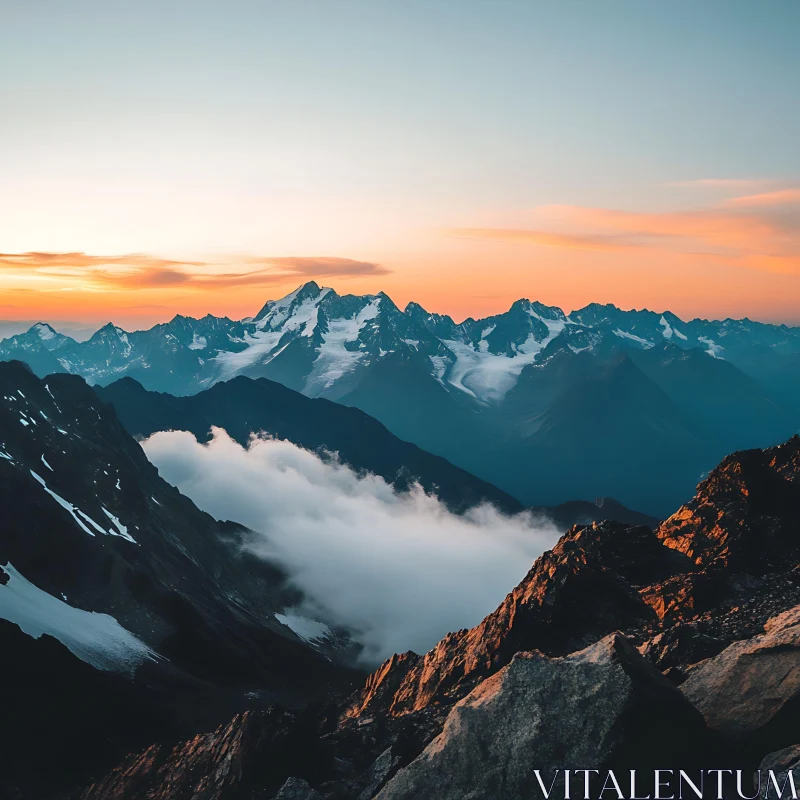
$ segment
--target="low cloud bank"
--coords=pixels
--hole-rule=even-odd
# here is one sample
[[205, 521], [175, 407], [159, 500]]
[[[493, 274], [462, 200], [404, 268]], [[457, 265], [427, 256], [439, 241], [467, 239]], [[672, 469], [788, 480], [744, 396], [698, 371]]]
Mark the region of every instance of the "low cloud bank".
[[256, 532], [247, 547], [266, 559], [282, 564], [299, 588], [320, 607], [308, 611], [319, 618], [319, 609], [327, 609], [328, 621], [348, 627], [365, 648], [364, 659], [373, 662], [410, 649], [424, 653], [449, 631], [472, 626], [493, 610], [526, 573], [535, 558], [557, 541], [559, 535], [553, 523], [526, 513], [508, 517], [489, 506], [478, 507], [461, 516], [451, 513], [441, 502], [419, 489], [400, 495], [380, 477], [359, 475], [346, 466], [327, 460], [288, 442], [254, 437], [246, 449], [232, 440], [223, 429], [215, 429], [212, 441], [202, 445], [188, 432], [159, 432], [143, 443], [146, 453], [164, 477], [215, 518], [235, 520]]

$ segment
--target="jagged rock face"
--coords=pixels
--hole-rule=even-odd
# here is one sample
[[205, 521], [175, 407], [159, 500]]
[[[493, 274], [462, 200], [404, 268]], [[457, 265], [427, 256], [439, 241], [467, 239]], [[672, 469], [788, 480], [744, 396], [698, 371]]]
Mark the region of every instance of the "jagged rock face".
[[533, 769], [539, 769], [547, 786], [557, 768], [647, 768], [656, 764], [687, 766], [700, 756], [705, 733], [702, 718], [671, 683], [647, 663], [623, 637], [615, 634], [582, 651], [563, 658], [551, 659], [538, 652], [520, 653], [503, 670], [483, 682], [451, 710], [442, 732], [411, 765], [400, 771], [376, 797], [380, 800], [412, 800], [430, 796], [441, 800], [500, 800], [539, 796]]
[[389, 746], [376, 760], [365, 774], [364, 778], [366, 785], [356, 800], [372, 800], [389, 779], [395, 774], [402, 761], [402, 755], [396, 752], [394, 747]]
[[[258, 683], [271, 671], [282, 672], [280, 653], [293, 663], [291, 669], [311, 680], [319, 668], [327, 672], [327, 662], [272, 616], [299, 599], [281, 571], [240, 553], [239, 545], [248, 532], [236, 525], [217, 522], [164, 481], [106, 404], [77, 376], [55, 375], [41, 381], [19, 362], [0, 363], [0, 504], [5, 509], [0, 551], [0, 566], [10, 565], [20, 577], [0, 591], [35, 593], [22, 579], [35, 585], [41, 604], [50, 603], [46, 615], [52, 623], [54, 602], [68, 625], [76, 610], [107, 613], [166, 662], [211, 682]], [[294, 679], [277, 681], [287, 687]]]
[[[517, 651], [536, 648], [551, 655], [562, 655], [597, 639], [615, 629], [637, 632], [660, 668], [682, 668], [719, 653], [733, 641], [758, 634], [766, 619], [800, 601], [798, 582], [790, 568], [800, 559], [795, 542], [800, 501], [797, 466], [800, 461], [800, 438], [766, 451], [747, 451], [727, 458], [699, 488], [697, 497], [657, 529], [655, 536], [645, 529], [605, 523], [571, 530], [551, 552], [544, 554], [500, 607], [473, 630], [451, 633], [424, 657], [411, 653], [394, 656], [372, 674], [345, 716], [360, 716], [383, 712], [399, 715], [433, 709], [463, 697], [475, 684], [503, 667]], [[766, 568], [780, 566], [780, 573], [763, 574]], [[675, 542], [693, 542], [684, 552]], [[767, 552], [758, 558], [751, 554], [762, 548]], [[780, 550], [789, 557], [776, 558]]]
[[797, 563], [800, 552], [797, 530], [800, 525], [800, 437], [796, 436], [784, 444], [764, 450], [754, 450], [736, 453], [728, 457], [699, 485], [696, 497], [657, 527], [656, 534], [669, 547], [687, 554], [697, 565], [705, 568], [719, 566], [734, 570], [752, 572], [778, 570]]
[[787, 725], [793, 726], [800, 703], [800, 605], [768, 621], [763, 635], [732, 644], [715, 657], [702, 662], [689, 670], [687, 679], [681, 686], [683, 693], [702, 713], [710, 728], [734, 735], [750, 734], [756, 731], [764, 731], [770, 736], [779, 736]]
[[[35, 639], [10, 622], [0, 619], [0, 704], [2, 708], [2, 773], [0, 777], [0, 797], [17, 799], [59, 797], [66, 787], [85, 784], [87, 775], [119, 762], [130, 750], [146, 747], [158, 735], [168, 737], [181, 734], [170, 708], [172, 685], [159, 689], [133, 681], [113, 671], [100, 671], [76, 657], [60, 642], [47, 634]], [[204, 699], [199, 692], [196, 698], [201, 703]]]
[[246, 729], [245, 721], [237, 717], [233, 722], [212, 734], [199, 735], [190, 741], [173, 749], [165, 759], [160, 746], [154, 745], [116, 769], [105, 779], [89, 788], [83, 795], [83, 800], [125, 800], [139, 798], [150, 800], [167, 800], [181, 795], [219, 800], [227, 793], [236, 791], [241, 782], [243, 749], [242, 744]]
[[289, 778], [276, 795], [273, 800], [323, 800], [322, 796], [305, 781], [301, 779], [293, 778]]
[[[501, 606], [474, 629], [450, 634], [425, 656], [409, 653], [394, 656], [369, 677], [360, 693], [319, 713], [298, 739], [303, 766], [265, 759], [259, 742], [271, 740], [272, 723], [258, 720], [244, 763], [241, 784], [259, 800], [272, 798], [289, 776], [305, 781], [324, 797], [369, 800], [376, 790], [380, 798], [512, 798], [532, 796], [531, 770], [538, 767], [548, 779], [554, 768], [692, 768], [731, 760], [753, 770], [764, 754], [795, 743], [800, 671], [795, 663], [800, 625], [800, 579], [795, 561], [765, 574], [764, 563], [714, 557], [706, 567], [699, 546], [689, 555], [669, 546], [647, 528], [605, 523], [571, 529], [551, 552], [544, 554]], [[706, 507], [725, 507], [726, 473], [742, 474], [752, 454], [743, 452], [728, 460], [701, 487]], [[730, 504], [743, 520], [730, 552], [748, 552], [762, 535], [760, 506]], [[795, 441], [766, 453], [766, 471], [785, 483], [796, 483], [797, 446]], [[777, 505], [773, 524], [787, 531], [795, 509]], [[182, 778], [174, 787], [193, 786], [196, 774], [173, 764], [168, 773]], [[251, 799], [233, 785], [219, 800]], [[297, 722], [282, 721], [284, 736], [297, 730]], [[198, 772], [213, 770], [213, 762], [197, 761]], [[192, 761], [186, 746], [175, 749], [182, 759]], [[257, 764], [275, 772], [258, 773]]]
[[[769, 798], [777, 798], [779, 794], [767, 773], [772, 769], [778, 787], [783, 787], [789, 772], [791, 771], [795, 787], [800, 787], [800, 745], [793, 745], [779, 751], [771, 753], [762, 760], [759, 766], [761, 780], [758, 786], [762, 797]], [[788, 784], [784, 797], [791, 796], [791, 784]]]
[[305, 772], [310, 775], [320, 774], [329, 764], [330, 756], [316, 735], [315, 718], [306, 712], [291, 713], [274, 710], [267, 712], [244, 712], [211, 733], [200, 734], [172, 747], [155, 745], [140, 753], [133, 754], [104, 778], [91, 785], [81, 796], [81, 800], [174, 800], [178, 798], [201, 798], [205, 800], [243, 800], [254, 796], [270, 798], [285, 784], [287, 773]]
[[[339, 684], [350, 686], [351, 676], [280, 623], [274, 616], [301, 599], [280, 571], [238, 553], [245, 530], [231, 523], [218, 523], [164, 481], [112, 412], [79, 376], [54, 375], [42, 381], [20, 362], [0, 363], [0, 506], [3, 510], [0, 540], [0, 621], [18, 633], [17, 639], [1, 636], [7, 680], [0, 681], [0, 706], [9, 725], [18, 722], [17, 763], [29, 765], [29, 776], [45, 775], [67, 787], [77, 774], [85, 785], [87, 768], [108, 770], [124, 753], [164, 737], [184, 737], [197, 730], [206, 730], [245, 708], [306, 699]], [[32, 691], [30, 676], [77, 693], [74, 704], [107, 703], [122, 710], [134, 707], [125, 720], [86, 713], [99, 727], [91, 732], [76, 723], [72, 728], [92, 753], [69, 757], [75, 750], [58, 703], [47, 708], [48, 691]], [[26, 720], [39, 721], [43, 730], [57, 724], [61, 733], [46, 751], [26, 732]], [[42, 655], [36, 671], [26, 667], [36, 651]], [[8, 769], [0, 774], [0, 794], [10, 779]], [[18, 703], [27, 698], [28, 711]]]
[[495, 612], [474, 628], [449, 634], [435, 648], [422, 657], [409, 653], [392, 657], [373, 674], [348, 711], [347, 716], [367, 715], [380, 710], [399, 715], [463, 697], [476, 683], [506, 665], [517, 651], [535, 648], [554, 655], [571, 652], [618, 628], [635, 627], [655, 618], [655, 614], [634, 589], [680, 569], [684, 560], [662, 547], [649, 529], [602, 523], [583, 528], [576, 527], [561, 539], [555, 548], [538, 559], [526, 577]]

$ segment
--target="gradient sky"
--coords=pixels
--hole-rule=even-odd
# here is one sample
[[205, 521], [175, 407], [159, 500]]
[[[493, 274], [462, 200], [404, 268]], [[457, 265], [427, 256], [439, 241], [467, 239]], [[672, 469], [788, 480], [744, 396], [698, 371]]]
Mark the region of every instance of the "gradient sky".
[[800, 324], [800, 1], [642, 0], [415, 0], [207, 2], [0, 0], [0, 319], [54, 318], [147, 325], [180, 313], [245, 315], [311, 277], [342, 292], [386, 291], [401, 305], [411, 299], [459, 318], [495, 313], [522, 295], [571, 310], [592, 301], [673, 311], [684, 317], [741, 316]]

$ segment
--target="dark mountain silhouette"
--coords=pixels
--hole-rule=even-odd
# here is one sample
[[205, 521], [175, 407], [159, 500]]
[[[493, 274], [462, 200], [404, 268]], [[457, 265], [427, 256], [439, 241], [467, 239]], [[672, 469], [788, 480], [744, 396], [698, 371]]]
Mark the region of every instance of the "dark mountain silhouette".
[[39, 796], [38, 782], [67, 785], [74, 777], [156, 735], [182, 735], [219, 722], [247, 706], [302, 702], [351, 680], [351, 672], [341, 665], [349, 659], [347, 635], [338, 631], [309, 644], [275, 616], [303, 601], [281, 571], [239, 547], [249, 533], [235, 523], [218, 523], [162, 479], [113, 412], [80, 377], [60, 374], [39, 380], [22, 362], [0, 363], [0, 504], [4, 510], [0, 543], [0, 639], [4, 656], [0, 692], [5, 730], [14, 732], [14, 748], [2, 751], [15, 762], [3, 769], [5, 785], [20, 785], [20, 797]]
[[189, 397], [179, 397], [148, 391], [128, 377], [95, 391], [112, 406], [131, 435], [143, 437], [162, 430], [189, 430], [201, 441], [209, 441], [212, 426], [224, 428], [232, 438], [246, 446], [252, 433], [263, 432], [317, 452], [337, 452], [342, 461], [358, 471], [367, 471], [381, 476], [401, 490], [407, 490], [412, 482], [418, 481], [427, 491], [434, 492], [453, 509], [462, 511], [473, 505], [486, 501], [509, 513], [521, 511], [523, 506], [510, 496], [448, 462], [394, 436], [381, 424], [358, 409], [345, 407], [324, 399], [310, 399], [274, 381], [239, 377]]

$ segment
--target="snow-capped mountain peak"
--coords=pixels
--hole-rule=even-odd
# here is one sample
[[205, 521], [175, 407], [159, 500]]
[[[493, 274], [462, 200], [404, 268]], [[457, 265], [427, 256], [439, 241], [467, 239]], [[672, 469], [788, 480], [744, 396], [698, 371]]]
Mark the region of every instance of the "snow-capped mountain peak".
[[401, 311], [387, 294], [341, 295], [310, 280], [282, 298], [267, 301], [255, 316], [238, 321], [209, 315], [200, 319], [179, 315], [146, 331], [127, 332], [111, 322], [80, 344], [43, 323], [0, 343], [0, 357], [27, 360], [39, 374], [72, 371], [95, 383], [106, 383], [127, 374], [151, 388], [186, 395], [239, 375], [269, 377], [312, 396], [343, 398], [362, 384], [377, 368], [407, 370], [464, 400], [482, 405], [499, 403], [516, 384], [523, 370], [542, 364], [549, 353], [561, 350], [607, 356], [624, 349], [647, 350], [667, 341], [683, 349], [695, 348], [712, 358], [732, 360], [765, 348], [783, 355], [800, 353], [800, 329], [741, 320], [685, 321], [668, 311], [622, 310], [614, 305], [593, 303], [566, 315], [562, 309], [525, 298], [515, 301], [505, 313], [456, 323], [450, 316], [434, 313], [411, 301]]

